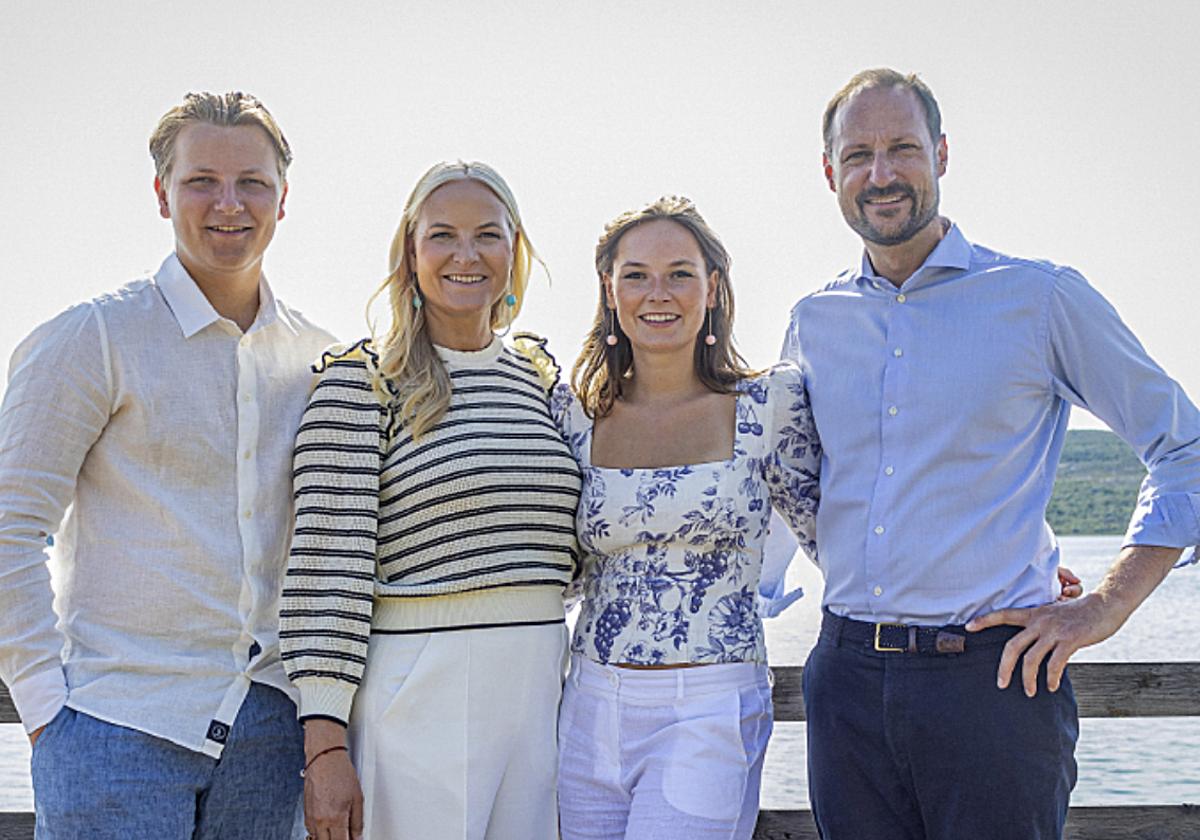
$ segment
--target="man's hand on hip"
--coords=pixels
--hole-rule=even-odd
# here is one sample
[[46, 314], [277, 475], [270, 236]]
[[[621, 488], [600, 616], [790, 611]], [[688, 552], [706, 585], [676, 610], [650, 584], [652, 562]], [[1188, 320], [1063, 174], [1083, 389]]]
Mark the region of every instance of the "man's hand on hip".
[[1076, 600], [1052, 603], [1041, 607], [1003, 609], [972, 619], [965, 627], [972, 632], [1000, 625], [1012, 625], [1024, 628], [1009, 640], [1002, 654], [997, 674], [997, 685], [1002, 689], [1007, 688], [1018, 660], [1024, 655], [1021, 677], [1026, 696], [1033, 697], [1037, 690], [1037, 676], [1043, 660], [1047, 660], [1047, 688], [1057, 692], [1069, 658], [1080, 648], [1099, 643], [1114, 634], [1142, 602], [1165, 577], [1181, 553], [1181, 549], [1150, 546], [1132, 546], [1124, 549], [1095, 591]]

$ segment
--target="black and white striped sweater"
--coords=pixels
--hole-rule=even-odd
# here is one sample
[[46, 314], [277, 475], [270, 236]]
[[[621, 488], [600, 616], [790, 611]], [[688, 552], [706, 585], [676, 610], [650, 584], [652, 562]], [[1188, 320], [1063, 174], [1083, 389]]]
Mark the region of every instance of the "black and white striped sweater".
[[547, 408], [547, 392], [558, 372], [539, 340], [519, 335], [512, 349], [498, 339], [480, 352], [462, 352], [437, 348], [452, 382], [452, 400], [444, 418], [416, 442], [394, 415], [394, 402], [380, 393], [373, 373], [378, 358], [368, 341], [324, 354], [315, 369], [320, 376], [298, 431], [294, 464], [296, 523], [281, 605], [281, 646], [285, 667], [301, 694], [300, 716], [326, 716], [345, 721], [364, 666], [370, 633], [420, 632], [486, 626], [557, 622], [563, 619], [562, 590], [571, 579], [577, 554], [574, 525], [581, 474]]

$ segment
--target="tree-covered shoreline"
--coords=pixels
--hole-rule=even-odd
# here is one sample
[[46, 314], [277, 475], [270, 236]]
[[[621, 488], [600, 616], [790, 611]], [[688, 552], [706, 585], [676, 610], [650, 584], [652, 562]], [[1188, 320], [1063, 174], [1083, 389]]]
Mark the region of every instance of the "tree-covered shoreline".
[[1067, 434], [1047, 518], [1057, 535], [1120, 535], [1126, 531], [1145, 470], [1129, 446], [1111, 432], [1096, 430], [1070, 430]]

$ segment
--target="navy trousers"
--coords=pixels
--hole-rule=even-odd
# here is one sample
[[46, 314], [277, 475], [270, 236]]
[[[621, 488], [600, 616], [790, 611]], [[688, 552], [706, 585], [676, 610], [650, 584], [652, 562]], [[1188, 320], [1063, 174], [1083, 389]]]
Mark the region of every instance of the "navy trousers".
[[1078, 734], [1077, 709], [1068, 676], [1054, 694], [1046, 689], [1044, 663], [1035, 698], [1026, 698], [1021, 687], [1020, 662], [1007, 690], [996, 688], [996, 671], [1003, 646], [1020, 628], [1000, 627], [969, 635], [965, 652], [940, 656], [876, 651], [872, 642], [847, 640], [836, 619], [827, 615], [804, 671], [810, 798], [820, 836], [828, 840], [1031, 840], [1061, 838], [1071, 790], [1076, 780], [1074, 749]]

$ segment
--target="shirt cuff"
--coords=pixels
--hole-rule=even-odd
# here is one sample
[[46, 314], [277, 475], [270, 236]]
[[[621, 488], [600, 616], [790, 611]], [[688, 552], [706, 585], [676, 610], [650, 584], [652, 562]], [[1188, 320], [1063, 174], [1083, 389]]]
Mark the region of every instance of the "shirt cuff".
[[1194, 546], [1184, 550], [1179, 560], [1173, 568], [1177, 569], [1186, 566], [1200, 564], [1200, 546]]
[[1148, 498], [1140, 498], [1123, 541], [1123, 547], [1142, 545], [1183, 548], [1200, 546], [1200, 493], [1172, 493]]
[[296, 683], [300, 696], [298, 714], [299, 718], [318, 717], [332, 718], [348, 724], [356, 686], [341, 681], [329, 679], [302, 679]]
[[756, 602], [760, 616], [764, 618], [775, 618], [804, 594], [802, 588], [786, 591], [785, 580], [786, 572], [797, 551], [799, 541], [779, 513], [772, 509], [767, 534], [764, 540], [762, 566], [756, 594]]
[[14, 681], [9, 687], [9, 691], [26, 732], [30, 733], [49, 723], [66, 703], [68, 693], [64, 671], [60, 667], [36, 673], [28, 677]]

